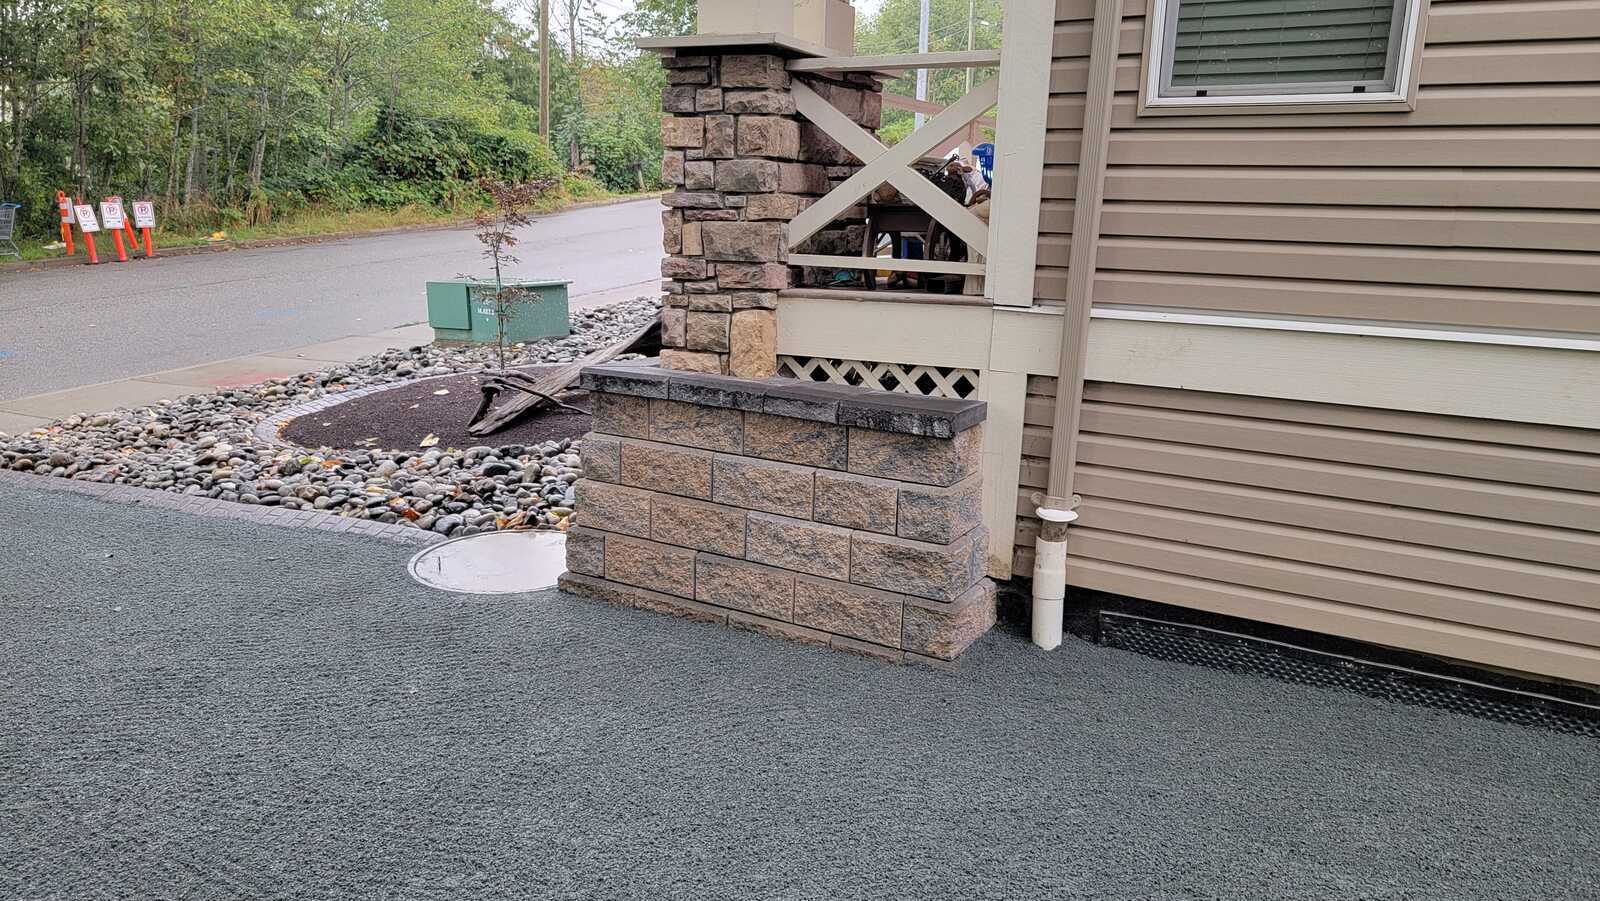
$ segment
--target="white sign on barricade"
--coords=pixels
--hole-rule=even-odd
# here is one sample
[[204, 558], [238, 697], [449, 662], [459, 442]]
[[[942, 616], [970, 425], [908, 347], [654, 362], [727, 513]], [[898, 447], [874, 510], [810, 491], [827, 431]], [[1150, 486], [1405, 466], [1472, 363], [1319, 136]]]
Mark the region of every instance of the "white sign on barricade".
[[107, 230], [114, 231], [122, 229], [125, 224], [125, 213], [120, 201], [107, 200], [100, 203], [101, 218]]
[[155, 214], [153, 202], [147, 201], [136, 201], [131, 204], [135, 227], [141, 229], [156, 227]]
[[73, 207], [75, 216], [82, 232], [87, 233], [99, 232], [100, 228], [92, 205], [80, 204]]

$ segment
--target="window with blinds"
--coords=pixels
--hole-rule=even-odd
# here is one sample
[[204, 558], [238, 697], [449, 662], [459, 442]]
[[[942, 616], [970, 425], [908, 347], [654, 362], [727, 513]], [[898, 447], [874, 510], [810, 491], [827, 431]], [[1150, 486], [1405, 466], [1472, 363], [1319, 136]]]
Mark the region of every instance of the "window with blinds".
[[1165, 0], [1162, 96], [1177, 97], [1250, 94], [1387, 92], [1395, 90], [1397, 61], [1402, 37], [1407, 0]]

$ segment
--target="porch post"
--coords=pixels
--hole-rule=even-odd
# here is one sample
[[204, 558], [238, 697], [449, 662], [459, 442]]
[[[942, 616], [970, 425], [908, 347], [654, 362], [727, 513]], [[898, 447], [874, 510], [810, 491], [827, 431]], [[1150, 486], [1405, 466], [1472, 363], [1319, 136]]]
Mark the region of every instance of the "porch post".
[[996, 140], [995, 183], [989, 245], [986, 294], [996, 305], [1025, 307], [1033, 305], [1042, 192], [1055, 13], [1054, 0], [1006, 0], [1004, 12], [1004, 36], [1001, 59]]

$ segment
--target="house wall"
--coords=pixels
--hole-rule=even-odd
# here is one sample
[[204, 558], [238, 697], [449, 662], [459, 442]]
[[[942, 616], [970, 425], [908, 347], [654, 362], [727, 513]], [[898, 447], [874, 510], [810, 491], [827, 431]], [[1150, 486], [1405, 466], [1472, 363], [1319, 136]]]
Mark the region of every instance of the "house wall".
[[[1094, 302], [1100, 303], [1419, 322], [1491, 328], [1600, 332], [1600, 39], [1600, 3], [1592, 0], [1434, 0], [1428, 11], [1415, 112], [1136, 116], [1147, 0], [1124, 0]], [[1058, 0], [1035, 295], [1042, 300], [1064, 300], [1094, 0]]]
[[[1433, 0], [1427, 20], [1414, 112], [1137, 116], [1147, 0], [1124, 0], [1097, 245], [1076, 480], [1083, 518], [1068, 539], [1070, 584], [1576, 681], [1600, 681], [1600, 325], [1600, 1]], [[1057, 0], [1033, 310], [996, 314], [991, 354], [1023, 396], [1017, 455], [1015, 505], [1013, 572], [1027, 574], [1036, 527], [1030, 495], [1045, 488], [1056, 437], [1056, 375], [1080, 175], [1095, 0]]]

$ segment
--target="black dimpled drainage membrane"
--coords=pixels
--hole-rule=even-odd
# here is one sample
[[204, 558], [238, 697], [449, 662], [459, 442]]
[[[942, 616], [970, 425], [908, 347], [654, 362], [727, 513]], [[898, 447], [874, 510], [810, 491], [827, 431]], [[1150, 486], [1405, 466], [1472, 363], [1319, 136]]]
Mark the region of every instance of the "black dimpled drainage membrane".
[[1382, 700], [1454, 712], [1483, 719], [1577, 735], [1600, 737], [1600, 709], [1559, 699], [1350, 658], [1235, 633], [1117, 613], [1100, 612], [1100, 643], [1161, 660], [1262, 676], [1287, 682], [1343, 689]]

